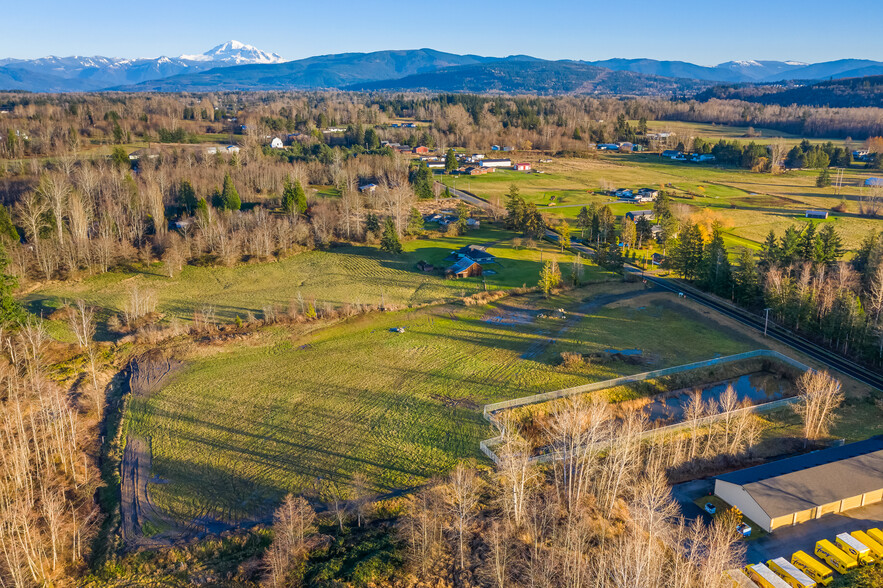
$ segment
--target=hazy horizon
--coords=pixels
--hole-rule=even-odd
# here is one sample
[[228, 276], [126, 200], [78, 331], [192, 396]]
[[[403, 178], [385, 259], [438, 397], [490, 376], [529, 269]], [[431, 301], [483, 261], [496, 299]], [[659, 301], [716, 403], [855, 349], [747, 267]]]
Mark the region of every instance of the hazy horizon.
[[[428, 48], [451, 53], [502, 57], [518, 53], [540, 58], [594, 61], [615, 58], [644, 58], [687, 62], [710, 66], [729, 61], [751, 60], [794, 61], [813, 63], [849, 58], [883, 61], [883, 46], [877, 40], [883, 5], [864, 6], [859, 19], [854, 11], [830, 14], [830, 4], [815, 0], [802, 1], [798, 7], [753, 0], [742, 1], [737, 10], [716, 4], [680, 8], [641, 0], [626, 5], [556, 0], [537, 9], [536, 4], [518, 0], [482, 11], [452, 9], [442, 14], [437, 6], [417, 5], [399, 6], [397, 2], [382, 1], [369, 5], [349, 0], [314, 5], [299, 1], [284, 5], [263, 1], [251, 2], [249, 12], [241, 12], [241, 4], [224, 0], [212, 3], [198, 0], [182, 8], [181, 3], [159, 0], [151, 5], [121, 5], [110, 11], [97, 0], [85, 0], [74, 5], [56, 0], [37, 0], [4, 8], [7, 25], [0, 41], [0, 58], [34, 59], [49, 56], [99, 56], [125, 58], [151, 58], [201, 53], [232, 38], [291, 60], [325, 54]], [[348, 15], [344, 22], [334, 19], [339, 13]]]

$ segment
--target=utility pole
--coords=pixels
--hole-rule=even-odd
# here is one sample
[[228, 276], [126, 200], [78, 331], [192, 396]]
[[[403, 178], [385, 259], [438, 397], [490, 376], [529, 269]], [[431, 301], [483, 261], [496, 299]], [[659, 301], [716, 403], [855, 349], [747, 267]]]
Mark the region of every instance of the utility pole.
[[766, 308], [765, 309], [765, 319], [764, 334], [765, 338], [767, 336], [767, 332], [769, 319], [769, 311], [772, 309], [768, 307]]

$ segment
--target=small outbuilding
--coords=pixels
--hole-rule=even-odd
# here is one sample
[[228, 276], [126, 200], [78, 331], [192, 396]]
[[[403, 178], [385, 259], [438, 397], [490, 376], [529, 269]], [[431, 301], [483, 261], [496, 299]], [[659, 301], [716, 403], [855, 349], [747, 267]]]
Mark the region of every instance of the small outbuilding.
[[746, 516], [768, 532], [786, 526], [790, 526], [831, 514], [883, 501], [883, 436], [877, 436], [863, 441], [826, 449], [733, 472], [716, 478], [714, 493], [729, 504], [739, 508]]
[[280, 149], [284, 148], [284, 144], [281, 138], [277, 137], [273, 137], [270, 143], [270, 147], [274, 149]]
[[446, 269], [446, 275], [455, 278], [463, 278], [477, 276], [481, 276], [483, 271], [481, 265], [476, 261], [468, 257], [463, 257], [453, 265]]
[[807, 210], [805, 213], [805, 218], [814, 219], [828, 219], [828, 211], [820, 210]]
[[874, 187], [883, 186], [883, 178], [875, 177], [870, 177], [865, 180], [864, 185], [866, 187]]
[[532, 164], [523, 162], [521, 163], [516, 163], [514, 167], [515, 171], [530, 171], [531, 169], [531, 165]]

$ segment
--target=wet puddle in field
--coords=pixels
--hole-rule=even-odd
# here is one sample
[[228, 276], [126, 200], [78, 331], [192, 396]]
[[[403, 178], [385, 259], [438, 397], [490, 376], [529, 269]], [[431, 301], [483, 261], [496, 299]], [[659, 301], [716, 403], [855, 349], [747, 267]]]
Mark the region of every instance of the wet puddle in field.
[[787, 380], [775, 374], [767, 372], [757, 372], [717, 383], [703, 386], [675, 391], [657, 397], [642, 409], [650, 421], [664, 421], [677, 422], [683, 420], [684, 410], [694, 390], [700, 389], [703, 402], [707, 404], [711, 401], [717, 402], [728, 386], [732, 385], [740, 403], [744, 400], [748, 400], [753, 405], [765, 403], [782, 398], [791, 394], [791, 385]]

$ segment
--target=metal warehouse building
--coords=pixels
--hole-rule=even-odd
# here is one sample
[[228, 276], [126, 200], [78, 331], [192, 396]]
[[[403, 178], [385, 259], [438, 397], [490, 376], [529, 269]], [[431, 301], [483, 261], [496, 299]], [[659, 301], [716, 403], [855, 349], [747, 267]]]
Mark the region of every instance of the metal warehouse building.
[[831, 513], [837, 513], [883, 500], [883, 436], [877, 436], [864, 441], [818, 451], [718, 476], [715, 481], [715, 495], [741, 510], [743, 514], [768, 532], [781, 527], [801, 523]]

